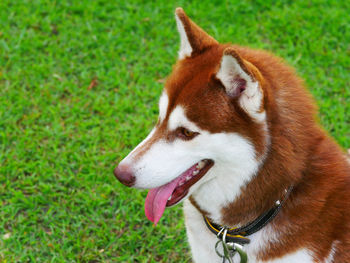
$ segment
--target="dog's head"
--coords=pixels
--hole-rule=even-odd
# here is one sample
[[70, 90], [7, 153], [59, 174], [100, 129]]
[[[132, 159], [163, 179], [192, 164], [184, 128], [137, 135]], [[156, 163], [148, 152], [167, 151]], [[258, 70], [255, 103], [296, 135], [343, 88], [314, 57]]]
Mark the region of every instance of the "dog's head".
[[238, 189], [253, 176], [264, 157], [268, 142], [268, 137], [266, 115], [266, 101], [267, 93], [262, 75], [257, 68], [243, 56], [244, 50], [237, 46], [220, 44], [189, 19], [181, 8], [177, 8], [175, 14], [177, 26], [181, 40], [179, 59], [167, 81], [159, 102], [159, 116], [157, 124], [148, 136], [124, 159], [120, 163], [115, 170], [115, 175], [124, 185], [151, 189], [146, 201], [146, 215], [152, 221], [157, 222], [162, 214], [165, 207], [175, 204], [192, 194], [203, 199], [209, 198], [207, 190], [216, 191], [215, 186], [210, 183], [218, 179], [225, 183], [225, 178], [233, 176], [234, 187], [230, 190]]

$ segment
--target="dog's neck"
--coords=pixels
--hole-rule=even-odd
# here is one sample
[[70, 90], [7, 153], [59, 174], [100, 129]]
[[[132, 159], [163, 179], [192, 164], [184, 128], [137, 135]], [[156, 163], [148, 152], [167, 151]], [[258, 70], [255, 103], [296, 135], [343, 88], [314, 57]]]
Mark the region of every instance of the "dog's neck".
[[[215, 174], [214, 178], [210, 179], [193, 192], [190, 198], [191, 203], [202, 213], [215, 223], [220, 224], [227, 225], [226, 216], [224, 212], [224, 209], [237, 201], [244, 192], [242, 189], [246, 180], [250, 180], [257, 174], [258, 164], [257, 162], [256, 166], [245, 167], [239, 171], [236, 169], [231, 168], [231, 169], [226, 168], [222, 169], [214, 169], [209, 176]], [[234, 225], [240, 225], [245, 223], [250, 216], [245, 214], [242, 218], [236, 221]], [[259, 204], [250, 204], [250, 212], [255, 208]], [[235, 212], [239, 213], [241, 212], [237, 211]]]

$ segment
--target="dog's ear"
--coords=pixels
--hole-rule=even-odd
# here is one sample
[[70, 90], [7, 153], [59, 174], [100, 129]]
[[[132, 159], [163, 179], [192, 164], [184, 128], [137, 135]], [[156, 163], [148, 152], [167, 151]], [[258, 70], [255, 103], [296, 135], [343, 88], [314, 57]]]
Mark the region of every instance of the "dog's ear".
[[188, 17], [182, 8], [178, 7], [175, 11], [175, 15], [177, 26], [180, 36], [181, 40], [179, 54], [179, 59], [183, 59], [183, 58], [192, 56], [200, 53], [209, 47], [218, 44], [218, 42], [192, 21]]
[[260, 73], [256, 67], [241, 57], [234, 47], [225, 48], [218, 72], [216, 74], [216, 78], [220, 80], [228, 95], [233, 98], [238, 98], [241, 107], [250, 115], [260, 121], [264, 114], [263, 100], [264, 94], [262, 88], [257, 79], [257, 76], [261, 82], [262, 78]]

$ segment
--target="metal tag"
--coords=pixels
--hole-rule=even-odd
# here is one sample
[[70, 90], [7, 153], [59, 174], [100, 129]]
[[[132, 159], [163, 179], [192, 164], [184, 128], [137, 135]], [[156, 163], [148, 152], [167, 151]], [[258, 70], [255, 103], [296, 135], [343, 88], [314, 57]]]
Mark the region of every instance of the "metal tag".
[[[224, 263], [226, 262], [226, 259], [229, 263], [233, 263], [233, 259], [232, 259], [235, 254], [238, 253], [240, 257], [240, 263], [247, 263], [248, 259], [247, 260], [247, 255], [242, 246], [238, 244], [234, 243], [227, 243], [226, 240], [227, 230], [226, 228], [222, 228], [220, 232], [218, 233], [218, 237], [219, 239], [215, 245], [215, 250], [218, 256], [222, 258]], [[219, 246], [220, 243], [222, 246], [223, 253], [222, 255], [218, 248]], [[219, 237], [223, 231], [223, 235], [221, 240]]]

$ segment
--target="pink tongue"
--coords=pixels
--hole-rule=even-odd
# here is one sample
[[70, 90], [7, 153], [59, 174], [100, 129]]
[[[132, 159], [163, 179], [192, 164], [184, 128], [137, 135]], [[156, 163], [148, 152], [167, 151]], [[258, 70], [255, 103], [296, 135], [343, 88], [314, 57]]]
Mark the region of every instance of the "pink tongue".
[[145, 201], [145, 211], [146, 217], [156, 225], [160, 219], [165, 209], [168, 199], [172, 194], [177, 185], [177, 184], [180, 179], [180, 177], [179, 177], [165, 185], [152, 189], [149, 191]]

